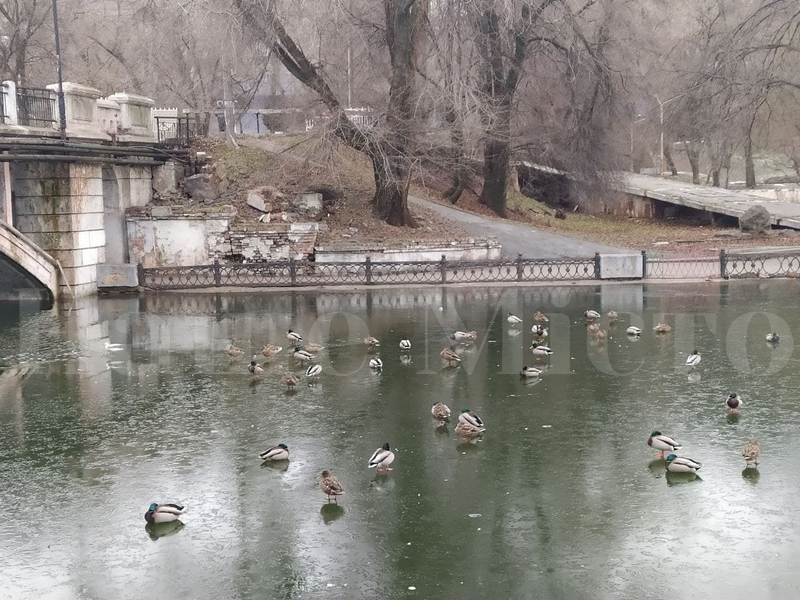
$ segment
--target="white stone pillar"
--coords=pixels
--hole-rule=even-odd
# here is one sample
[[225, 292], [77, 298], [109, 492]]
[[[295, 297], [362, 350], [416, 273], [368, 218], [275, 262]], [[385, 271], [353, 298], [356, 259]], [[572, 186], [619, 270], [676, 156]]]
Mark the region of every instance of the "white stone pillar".
[[14, 81], [9, 80], [1, 82], [5, 92], [4, 103], [5, 125], [18, 125], [17, 95], [16, 94], [16, 84]]

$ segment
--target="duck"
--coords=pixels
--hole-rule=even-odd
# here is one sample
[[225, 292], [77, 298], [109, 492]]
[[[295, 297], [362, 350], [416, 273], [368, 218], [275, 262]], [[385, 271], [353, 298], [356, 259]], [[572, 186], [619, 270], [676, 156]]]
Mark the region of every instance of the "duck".
[[686, 366], [691, 368], [695, 367], [700, 364], [702, 358], [700, 354], [699, 354], [697, 350], [693, 350], [693, 351], [687, 358], [685, 364]]
[[468, 408], [464, 408], [459, 415], [458, 420], [460, 422], [466, 423], [475, 427], [485, 429], [485, 426], [481, 418], [475, 413]]
[[601, 331], [600, 325], [597, 322], [593, 322], [587, 326], [587, 333], [590, 335], [594, 335]]
[[259, 456], [262, 461], [269, 461], [273, 462], [282, 461], [289, 461], [289, 450], [286, 444], [281, 443], [260, 453]]
[[658, 457], [663, 458], [665, 451], [674, 452], [681, 448], [681, 445], [671, 437], [664, 435], [659, 431], [653, 431], [650, 435], [647, 441], [647, 445], [658, 451]]
[[288, 340], [295, 343], [296, 345], [302, 342], [303, 338], [301, 334], [290, 329], [289, 329], [286, 336]]
[[445, 404], [440, 401], [435, 403], [434, 403], [431, 409], [431, 414], [434, 419], [441, 421], [448, 421], [450, 417], [451, 413], [451, 409]]
[[619, 314], [615, 311], [611, 310], [606, 315], [609, 322], [610, 323], [616, 322], [619, 318]]
[[233, 344], [229, 344], [227, 348], [226, 347], [226, 352], [229, 356], [233, 358], [237, 358], [243, 355], [244, 351]]
[[253, 355], [249, 365], [248, 366], [248, 370], [252, 376], [259, 376], [263, 374], [264, 370], [262, 366], [257, 363], [256, 359], [258, 355]]
[[589, 309], [584, 312], [584, 318], [591, 321], [596, 320], [601, 318], [601, 314], [597, 311], [592, 309]]
[[407, 351], [411, 350], [412, 345], [410, 340], [408, 339], [401, 339], [399, 343], [399, 349], [403, 351]]
[[172, 503], [159, 504], [154, 502], [150, 504], [148, 509], [144, 515], [145, 520], [150, 524], [168, 523], [178, 521], [184, 510], [184, 506]]
[[671, 332], [672, 328], [669, 324], [661, 322], [657, 324], [654, 328], [654, 332], [658, 334], [666, 334]]
[[440, 353], [440, 356], [444, 362], [446, 362], [449, 367], [456, 366], [461, 363], [461, 357], [457, 354], [452, 346], [444, 348]]
[[379, 358], [371, 358], [369, 361], [369, 366], [370, 368], [378, 371], [382, 370], [383, 366], [383, 361]]
[[485, 427], [483, 422], [478, 415], [466, 408], [463, 409], [458, 419], [458, 423], [455, 429], [456, 433], [464, 437], [476, 437], [485, 431]]
[[531, 326], [531, 331], [534, 336], [538, 338], [544, 338], [548, 336], [548, 329], [544, 325], [540, 324], [535, 324]]
[[514, 325], [518, 325], [522, 323], [523, 319], [515, 315], [508, 311], [507, 316], [507, 322], [510, 324]]
[[282, 383], [286, 386], [288, 391], [294, 391], [295, 387], [299, 382], [298, 378], [293, 374], [288, 374], [282, 379]]
[[642, 332], [641, 328], [634, 326], [629, 326], [626, 330], [626, 334], [629, 336], [633, 337], [637, 337], [641, 336]]
[[302, 347], [296, 346], [292, 356], [296, 359], [303, 361], [309, 361], [314, 358], [311, 352]]
[[742, 451], [742, 455], [746, 462], [746, 468], [751, 467], [758, 467], [760, 454], [760, 443], [756, 440], [750, 440], [745, 445]]
[[341, 484], [331, 471], [327, 470], [323, 470], [320, 479], [320, 488], [327, 497], [329, 503], [332, 497], [335, 502], [337, 501], [337, 497], [344, 494], [344, 490]]
[[462, 343], [468, 343], [476, 341], [477, 337], [477, 331], [470, 331], [466, 332], [462, 331], [456, 331], [449, 337], [454, 341]]
[[701, 468], [702, 464], [696, 460], [686, 457], [680, 457], [673, 453], [671, 453], [666, 457], [665, 462], [666, 470], [675, 473], [696, 473]]
[[374, 348], [380, 346], [380, 341], [376, 338], [372, 336], [369, 336], [363, 339], [363, 343], [366, 345], [370, 348]]
[[283, 347], [272, 344], [267, 344], [263, 346], [261, 351], [262, 355], [269, 359], [270, 359], [277, 355], [283, 351]]
[[736, 393], [730, 393], [726, 400], [726, 405], [729, 412], [734, 412], [738, 413], [743, 403], [740, 396]]
[[391, 470], [390, 465], [395, 461], [395, 454], [391, 451], [389, 443], [387, 441], [382, 447], [375, 450], [368, 462], [368, 468], [376, 468], [378, 473], [384, 473]]
[[533, 318], [533, 322], [544, 324], [549, 322], [549, 318], [542, 312], [538, 310], [534, 313]]
[[534, 378], [542, 376], [542, 370], [534, 367], [524, 366], [523, 365], [520, 375], [525, 378], [532, 377]]
[[769, 332], [765, 337], [766, 341], [771, 344], [775, 344], [779, 343], [780, 339], [780, 337], [778, 333], [774, 332]]
[[553, 354], [553, 350], [549, 347], [545, 345], [541, 344], [537, 342], [533, 342], [530, 348], [534, 356], [541, 357], [548, 357]]
[[320, 352], [325, 348], [321, 345], [316, 343], [306, 343], [303, 347], [305, 350], [311, 353], [315, 354]]
[[315, 365], [311, 365], [306, 369], [305, 374], [307, 378], [312, 379], [318, 378], [322, 371], [322, 367], [318, 364], [313, 364]]

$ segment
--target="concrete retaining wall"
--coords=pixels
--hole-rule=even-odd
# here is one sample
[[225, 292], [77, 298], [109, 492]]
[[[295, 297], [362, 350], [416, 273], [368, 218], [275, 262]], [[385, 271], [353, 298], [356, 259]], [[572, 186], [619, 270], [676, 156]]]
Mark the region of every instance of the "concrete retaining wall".
[[408, 262], [417, 261], [421, 262], [438, 261], [444, 255], [448, 261], [480, 261], [500, 259], [502, 247], [499, 243], [492, 241], [479, 241], [472, 243], [467, 242], [450, 245], [435, 245], [411, 247], [402, 249], [370, 248], [335, 249], [317, 247], [315, 253], [315, 261], [323, 262], [364, 263], [367, 257], [374, 262]]

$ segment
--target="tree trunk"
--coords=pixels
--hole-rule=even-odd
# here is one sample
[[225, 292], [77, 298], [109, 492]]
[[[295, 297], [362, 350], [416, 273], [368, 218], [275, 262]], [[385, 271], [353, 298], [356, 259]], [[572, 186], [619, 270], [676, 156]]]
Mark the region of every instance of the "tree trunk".
[[791, 156], [791, 161], [797, 177], [799, 181], [800, 179], [800, 155], [796, 156]]
[[678, 175], [678, 172], [674, 162], [671, 150], [671, 143], [664, 144], [664, 154], [665, 160], [670, 171], [672, 176], [674, 177]]
[[751, 131], [749, 130], [746, 137], [744, 146], [745, 158], [745, 187], [751, 189], [756, 187], [756, 179], [752, 147], [752, 142]]
[[373, 201], [376, 215], [390, 225], [401, 226], [414, 226], [415, 222], [408, 208], [407, 202], [408, 192], [408, 185], [410, 181], [410, 168], [405, 160], [391, 160], [384, 154], [372, 157], [373, 170], [376, 189]]
[[692, 174], [692, 184], [700, 185], [699, 166], [700, 153], [695, 142], [691, 141], [689, 142], [684, 142], [684, 147], [687, 154], [687, 157], [690, 163]]
[[494, 126], [487, 130], [487, 137], [484, 143], [483, 178], [484, 182], [479, 202], [486, 205], [500, 216], [505, 216], [506, 211], [507, 187], [511, 153], [510, 144], [510, 104], [503, 102], [495, 114]]

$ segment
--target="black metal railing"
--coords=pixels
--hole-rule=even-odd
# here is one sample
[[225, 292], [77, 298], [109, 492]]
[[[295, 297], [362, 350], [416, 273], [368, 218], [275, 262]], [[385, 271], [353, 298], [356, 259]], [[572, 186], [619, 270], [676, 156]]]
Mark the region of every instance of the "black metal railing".
[[55, 95], [51, 90], [35, 88], [26, 88], [18, 87], [16, 93], [18, 125], [37, 127], [51, 127], [55, 120]]
[[645, 257], [645, 278], [652, 279], [718, 279], [720, 275], [720, 261], [718, 257], [707, 257], [665, 258]]
[[196, 116], [188, 115], [182, 116], [158, 116], [154, 117], [158, 143], [176, 147], [187, 147], [197, 135], [197, 121]]
[[789, 277], [800, 278], [800, 251], [794, 249], [783, 252], [779, 251], [737, 252], [725, 252], [721, 253], [723, 263], [722, 270], [722, 277], [728, 279]]
[[[210, 265], [145, 268], [139, 265], [139, 281], [141, 286], [153, 289], [181, 289], [227, 287], [289, 287], [355, 285], [402, 285], [470, 283], [560, 281], [592, 280], [600, 278], [601, 255], [587, 258], [531, 259], [524, 258], [477, 261], [448, 261], [444, 256], [438, 261], [377, 262], [368, 259], [358, 262], [321, 262], [288, 260], [252, 263], [214, 263]], [[800, 250], [787, 251], [726, 253], [723, 249], [718, 256], [672, 258], [643, 256], [642, 277], [632, 279], [655, 280], [711, 280], [743, 278], [790, 277], [800, 278]]]
[[479, 261], [449, 261], [443, 256], [440, 261], [374, 262], [368, 258], [361, 262], [347, 262], [325, 263], [291, 260], [238, 264], [216, 263], [199, 266], [139, 268], [139, 283], [144, 287], [154, 289], [183, 289], [217, 287], [296, 287], [305, 286], [430, 284], [591, 280], [597, 278], [595, 258], [561, 259], [527, 259], [523, 258]]

